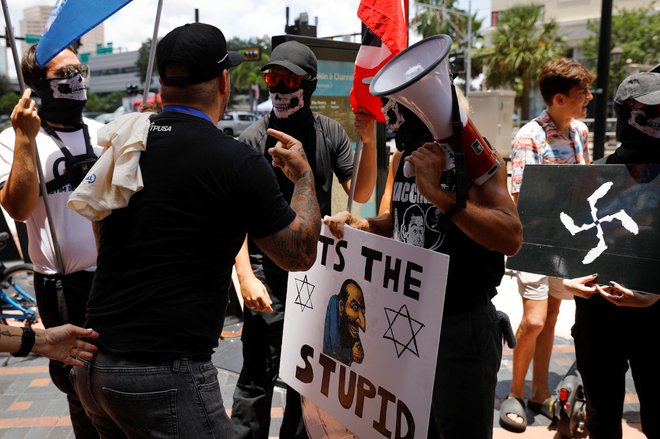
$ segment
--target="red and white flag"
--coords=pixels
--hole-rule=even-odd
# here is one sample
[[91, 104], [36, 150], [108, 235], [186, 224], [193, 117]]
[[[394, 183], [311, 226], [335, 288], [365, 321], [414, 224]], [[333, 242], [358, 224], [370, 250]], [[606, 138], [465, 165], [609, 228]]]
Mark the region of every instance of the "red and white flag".
[[363, 32], [361, 46], [356, 57], [353, 86], [350, 95], [351, 106], [354, 112], [360, 107], [367, 110], [380, 122], [384, 122], [384, 117], [381, 111], [381, 100], [369, 94], [369, 86], [363, 83], [363, 79], [373, 77], [387, 61], [407, 47], [408, 34], [407, 23], [408, 0], [361, 0], [357, 14], [366, 28]]

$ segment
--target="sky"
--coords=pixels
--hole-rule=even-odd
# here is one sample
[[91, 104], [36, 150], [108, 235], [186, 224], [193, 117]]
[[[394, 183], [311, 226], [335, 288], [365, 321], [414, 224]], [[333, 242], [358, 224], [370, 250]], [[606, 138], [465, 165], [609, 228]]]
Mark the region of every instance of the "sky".
[[[229, 40], [235, 36], [243, 38], [279, 35], [284, 33], [284, 27], [286, 23], [285, 8], [289, 5], [289, 25], [293, 23], [300, 13], [307, 12], [312, 25], [318, 16], [317, 36], [321, 37], [359, 33], [361, 26], [356, 14], [359, 0], [164, 0], [158, 35], [161, 37], [177, 26], [195, 21], [195, 9], [199, 9], [199, 20], [218, 26]], [[121, 48], [127, 50], [137, 50], [144, 41], [153, 36], [158, 0], [133, 0], [105, 22], [105, 32], [106, 42], [112, 42], [114, 48]], [[23, 17], [23, 8], [39, 5], [55, 5], [55, 0], [7, 0], [13, 29], [19, 29], [20, 21]], [[473, 10], [478, 12], [480, 18], [489, 16], [490, 10], [490, 0], [458, 0], [459, 7], [467, 10], [470, 2]], [[414, 0], [410, 0], [412, 16], [416, 9]], [[411, 43], [415, 39], [411, 35]]]

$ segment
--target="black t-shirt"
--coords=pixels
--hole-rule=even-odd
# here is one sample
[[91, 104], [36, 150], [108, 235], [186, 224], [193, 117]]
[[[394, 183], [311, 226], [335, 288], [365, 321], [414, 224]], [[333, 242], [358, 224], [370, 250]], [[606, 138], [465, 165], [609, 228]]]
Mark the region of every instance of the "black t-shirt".
[[[437, 207], [424, 198], [417, 190], [414, 177], [406, 178], [403, 174], [404, 159], [402, 158], [395, 176], [392, 198], [393, 235], [396, 240], [450, 255], [450, 259], [444, 309], [445, 315], [453, 315], [470, 311], [474, 308], [486, 303], [494, 293], [495, 287], [499, 285], [504, 272], [504, 257], [501, 253], [489, 250], [474, 242], [457, 227], [443, 216]], [[454, 169], [443, 172], [441, 181], [445, 189], [456, 192], [456, 179]], [[411, 154], [408, 150], [404, 156]]]
[[153, 117], [145, 151], [141, 154], [140, 165], [145, 188], [133, 195], [127, 207], [116, 210], [100, 223], [100, 245], [97, 270], [88, 306], [88, 325], [99, 331], [101, 348], [128, 357], [153, 361], [176, 358], [209, 359], [217, 342], [223, 323], [232, 265], [246, 233], [256, 237], [268, 236], [284, 228], [296, 217], [279, 191], [272, 168], [262, 154], [222, 133], [215, 125], [202, 118], [178, 112], [166, 112]]

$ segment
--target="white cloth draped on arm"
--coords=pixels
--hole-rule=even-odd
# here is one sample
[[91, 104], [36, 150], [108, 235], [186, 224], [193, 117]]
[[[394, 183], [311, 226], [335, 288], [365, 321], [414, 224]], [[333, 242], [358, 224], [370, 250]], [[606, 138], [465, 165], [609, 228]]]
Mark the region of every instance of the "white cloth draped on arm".
[[131, 113], [116, 119], [99, 130], [97, 135], [98, 145], [103, 146], [104, 151], [81, 183], [69, 198], [67, 206], [93, 221], [98, 221], [109, 215], [112, 210], [121, 208], [127, 205], [131, 196], [143, 188], [143, 182], [139, 164], [141, 152], [146, 149], [146, 142], [150, 124], [149, 117], [154, 113]]

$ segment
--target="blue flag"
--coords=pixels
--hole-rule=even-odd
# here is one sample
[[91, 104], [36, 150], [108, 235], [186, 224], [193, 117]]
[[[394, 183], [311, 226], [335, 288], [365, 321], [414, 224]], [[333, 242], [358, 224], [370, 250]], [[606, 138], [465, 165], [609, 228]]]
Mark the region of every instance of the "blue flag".
[[45, 26], [45, 30], [36, 50], [36, 61], [42, 68], [55, 56], [82, 36], [132, 0], [58, 0]]

